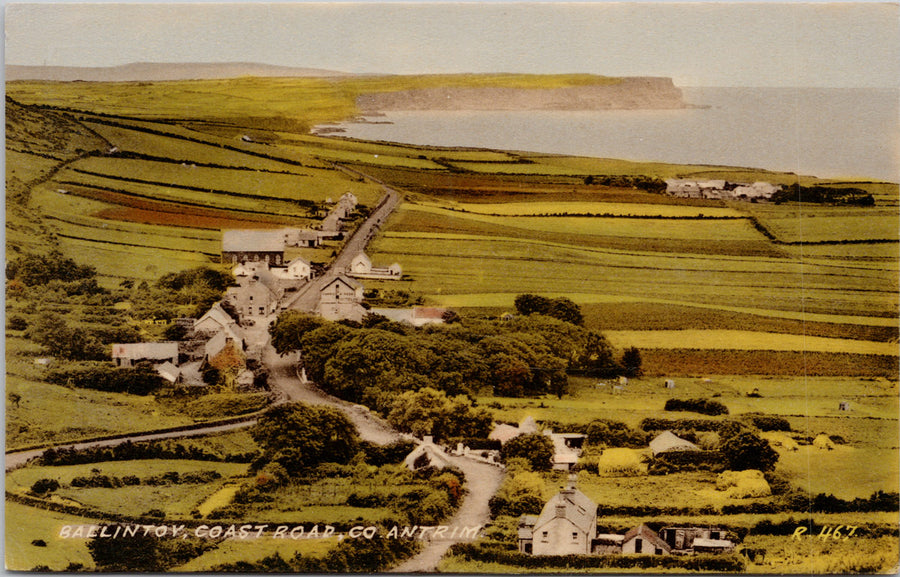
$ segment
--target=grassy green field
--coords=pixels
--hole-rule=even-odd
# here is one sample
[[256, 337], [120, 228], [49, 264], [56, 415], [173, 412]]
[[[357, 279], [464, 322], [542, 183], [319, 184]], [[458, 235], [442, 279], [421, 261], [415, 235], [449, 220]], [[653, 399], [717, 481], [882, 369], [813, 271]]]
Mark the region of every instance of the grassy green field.
[[[88, 541], [81, 539], [63, 539], [57, 538], [62, 525], [93, 523], [90, 519], [30, 507], [6, 500], [5, 505], [5, 568], [11, 571], [29, 571], [39, 566], [45, 566], [54, 571], [63, 571], [71, 564], [81, 564], [85, 569], [95, 566], [86, 545]], [[34, 545], [34, 541], [43, 541], [47, 546]]]

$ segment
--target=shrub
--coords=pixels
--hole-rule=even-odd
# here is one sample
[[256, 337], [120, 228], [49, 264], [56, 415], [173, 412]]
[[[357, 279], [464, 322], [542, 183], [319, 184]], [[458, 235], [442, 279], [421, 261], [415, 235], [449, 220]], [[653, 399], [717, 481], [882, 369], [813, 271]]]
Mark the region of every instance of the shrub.
[[647, 437], [646, 433], [632, 429], [627, 425], [621, 422], [602, 419], [596, 419], [589, 424], [586, 431], [587, 435], [586, 441], [591, 445], [597, 446], [641, 448], [647, 446]]
[[648, 468], [648, 474], [655, 475], [663, 475], [675, 472], [681, 472], [701, 470], [708, 470], [716, 472], [723, 470], [726, 461], [721, 451], [674, 451], [657, 454], [652, 460]]
[[198, 418], [225, 417], [254, 412], [265, 408], [269, 401], [268, 393], [241, 394], [227, 393], [209, 394], [188, 403], [184, 408], [191, 417]]
[[19, 315], [12, 315], [7, 318], [6, 329], [11, 330], [23, 331], [28, 328], [28, 324], [26, 319]]
[[43, 478], [34, 482], [31, 487], [31, 492], [38, 495], [42, 495], [56, 490], [60, 487], [59, 482], [55, 479]]
[[118, 368], [107, 362], [82, 362], [74, 363], [48, 371], [46, 378], [49, 383], [64, 386], [71, 386], [110, 392], [128, 393], [139, 395], [148, 395], [163, 385], [163, 380], [151, 366], [142, 364], [134, 368]]
[[767, 471], [773, 469], [779, 457], [778, 453], [773, 450], [767, 441], [752, 431], [743, 431], [723, 441], [721, 451], [724, 455], [730, 469], [735, 470], [758, 469], [762, 471]]
[[782, 417], [769, 415], [753, 414], [746, 414], [741, 416], [741, 419], [755, 427], [761, 431], [782, 431], [789, 432], [792, 430], [789, 421]]
[[699, 398], [697, 399], [670, 399], [666, 401], [664, 408], [667, 411], [690, 411], [712, 416], [728, 414], [728, 410], [726, 406], [719, 402], [708, 399]]

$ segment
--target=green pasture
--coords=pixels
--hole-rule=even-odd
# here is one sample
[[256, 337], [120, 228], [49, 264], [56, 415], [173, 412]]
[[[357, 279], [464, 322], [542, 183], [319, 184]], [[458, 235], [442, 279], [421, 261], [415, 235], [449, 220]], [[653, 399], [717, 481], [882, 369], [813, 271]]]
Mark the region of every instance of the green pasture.
[[235, 563], [241, 561], [252, 563], [273, 555], [277, 554], [286, 560], [293, 558], [298, 553], [304, 557], [321, 557], [339, 542], [336, 537], [307, 539], [272, 538], [271, 534], [264, 534], [262, 537], [244, 540], [236, 539], [230, 539], [223, 541], [215, 548], [181, 566], [175, 567], [171, 571], [180, 572], [210, 572], [216, 565]]
[[226, 481], [222, 479], [202, 484], [187, 484], [148, 486], [143, 485], [127, 486], [115, 488], [61, 488], [55, 493], [66, 499], [114, 516], [122, 516], [139, 517], [154, 509], [163, 510], [167, 519], [189, 518], [194, 510]]
[[[509, 303], [509, 296], [481, 298], [477, 295], [536, 293], [570, 295], [605, 295], [605, 299], [633, 300], [636, 294], [647, 300], [663, 299], [670, 302], [697, 303], [707, 306], [770, 310], [774, 306], [798, 314], [805, 313], [860, 317], [894, 314], [897, 300], [890, 274], [865, 269], [860, 271], [807, 267], [785, 260], [783, 267], [774, 262], [749, 259], [745, 262], [664, 254], [641, 256], [626, 253], [593, 252], [589, 249], [533, 246], [519, 240], [508, 242], [486, 238], [478, 240], [404, 238], [390, 233], [373, 244], [370, 253], [374, 259], [401, 263], [405, 273], [413, 279], [410, 289], [445, 303], [460, 306], [481, 306]], [[448, 295], [471, 295], [460, 300], [441, 301]]]
[[[118, 147], [120, 151], [151, 155], [180, 162], [210, 164], [227, 167], [271, 171], [296, 171], [301, 169], [296, 165], [245, 153], [238, 150], [231, 150], [206, 142], [196, 142], [174, 135], [166, 135], [152, 134], [129, 128], [117, 127], [86, 121], [87, 126], [96, 131]], [[155, 123], [151, 123], [155, 130], [175, 134], [175, 127], [168, 125], [161, 127]], [[122, 121], [130, 125], [135, 121]], [[232, 146], [238, 147], [236, 140]], [[197, 133], [196, 137], [205, 136]]]
[[420, 212], [429, 213], [444, 217], [453, 217], [484, 224], [525, 229], [529, 231], [554, 233], [561, 231], [577, 234], [635, 238], [728, 241], [751, 241], [760, 239], [760, 233], [745, 221], [719, 221], [655, 219], [654, 220], [598, 217], [549, 217], [535, 218], [516, 216], [496, 216], [457, 212], [430, 206], [414, 205], [405, 205], [405, 210], [415, 213]]
[[[65, 525], [91, 524], [97, 521], [89, 519], [27, 506], [7, 500], [5, 504], [5, 566], [8, 571], [29, 571], [43, 564], [54, 571], [64, 571], [71, 564], [80, 564], [87, 569], [92, 568], [94, 564], [86, 545], [86, 539], [59, 539], [60, 528]], [[46, 546], [33, 545], [36, 540], [45, 542]]]
[[152, 183], [135, 182], [108, 177], [78, 173], [64, 168], [54, 179], [63, 188], [70, 186], [96, 187], [102, 190], [111, 190], [139, 198], [186, 204], [193, 206], [250, 213], [261, 213], [281, 216], [299, 217], [301, 210], [295, 201], [268, 198], [264, 199], [240, 196], [249, 192], [231, 196], [211, 191], [199, 191]]
[[[593, 419], [604, 418], [622, 421], [637, 427], [642, 419], [651, 417], [680, 418], [707, 418], [692, 412], [664, 412], [665, 401], [675, 398], [714, 398], [728, 407], [732, 416], [747, 413], [765, 413], [788, 417], [796, 431], [808, 431], [814, 436], [823, 430], [844, 436], [848, 442], [870, 445], [878, 441], [863, 430], [853, 429], [854, 424], [866, 423], [873, 428], [884, 419], [885, 427], [897, 422], [896, 384], [886, 381], [855, 377], [767, 377], [710, 375], [702, 378], [674, 377], [675, 388], [669, 390], [663, 385], [667, 377], [646, 377], [632, 380], [620, 391], [615, 390], [612, 383], [599, 379], [569, 377], [569, 392], [560, 399], [550, 395], [539, 398], [515, 398], [481, 395], [477, 398], [480, 406], [489, 406], [496, 420], [519, 423], [528, 415], [539, 421], [555, 421], [574, 424], [587, 424]], [[828, 418], [826, 422], [814, 426], [800, 417]], [[840, 401], [848, 401], [854, 409], [849, 413], [839, 411]], [[747, 397], [754, 389], [758, 389], [760, 397]]]
[[304, 169], [287, 173], [266, 172], [244, 169], [215, 168], [175, 163], [110, 157], [93, 157], [71, 164], [70, 168], [122, 178], [131, 178], [163, 184], [220, 190], [241, 194], [249, 194], [290, 201], [307, 200], [323, 203], [327, 198], [336, 198], [345, 192], [353, 192], [363, 204], [374, 204], [380, 196], [380, 189], [364, 183], [354, 182], [338, 170]]
[[[17, 406], [6, 399], [6, 446], [8, 451], [36, 444], [53, 444], [85, 438], [150, 430], [191, 424], [193, 420], [180, 412], [177, 407], [158, 401], [152, 396], [140, 396], [63, 387], [23, 378], [14, 373], [15, 368], [8, 366], [6, 385], [7, 394], [16, 392], [21, 398]], [[11, 355], [7, 346], [7, 359]]]
[[[34, 482], [40, 479], [55, 479], [62, 485], [69, 485], [74, 477], [89, 477], [96, 474], [118, 477], [133, 475], [142, 479], [174, 471], [180, 474], [214, 470], [224, 478], [244, 475], [247, 471], [248, 464], [205, 461], [158, 459], [146, 459], [126, 461], [112, 461], [73, 465], [49, 466], [27, 466], [8, 473], [6, 477], [6, 490], [21, 493], [28, 491]], [[209, 492], [207, 486], [192, 485], [199, 492]], [[75, 487], [71, 489], [73, 494], [87, 489]]]
[[778, 470], [786, 474], [792, 484], [814, 495], [820, 493], [833, 494], [842, 499], [864, 498], [879, 490], [887, 492], [900, 492], [900, 468], [896, 457], [897, 447], [889, 449], [867, 447], [863, 448], [842, 445], [838, 445], [832, 450], [825, 450], [810, 446], [800, 446], [796, 451], [787, 451], [779, 448]]

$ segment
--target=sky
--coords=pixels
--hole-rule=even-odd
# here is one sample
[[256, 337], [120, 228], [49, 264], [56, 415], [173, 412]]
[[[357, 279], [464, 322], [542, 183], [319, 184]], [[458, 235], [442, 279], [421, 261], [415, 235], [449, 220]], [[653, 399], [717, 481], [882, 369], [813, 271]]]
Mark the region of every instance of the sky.
[[7, 4], [5, 58], [7, 65], [111, 66], [137, 62], [252, 62], [362, 73], [404, 74], [486, 72], [539, 73], [587, 73], [615, 76], [668, 76], [681, 86], [787, 86], [900, 87], [900, 10], [897, 3], [752, 3], [526, 2], [264, 3], [137, 4], [111, 3], [67, 3]]

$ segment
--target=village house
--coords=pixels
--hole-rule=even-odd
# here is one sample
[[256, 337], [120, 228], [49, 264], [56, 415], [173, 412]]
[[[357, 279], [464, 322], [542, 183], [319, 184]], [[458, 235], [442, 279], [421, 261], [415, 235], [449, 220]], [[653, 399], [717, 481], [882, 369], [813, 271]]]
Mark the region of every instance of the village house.
[[252, 275], [242, 275], [237, 277], [238, 287], [229, 287], [226, 292], [226, 298], [239, 314], [242, 323], [246, 324], [268, 316], [276, 312], [279, 300], [283, 293], [283, 289], [278, 286], [277, 280], [269, 270], [260, 270]]
[[112, 359], [117, 367], [132, 368], [140, 362], [150, 362], [156, 364], [168, 362], [174, 365], [178, 365], [179, 355], [178, 342], [164, 342], [158, 343], [143, 342], [139, 343], [112, 344]]
[[305, 248], [315, 248], [319, 246], [321, 241], [321, 236], [317, 231], [309, 229], [286, 228], [282, 230], [284, 237], [284, 242], [286, 246]]
[[590, 499], [575, 487], [573, 475], [565, 488], [548, 501], [537, 518], [530, 516], [521, 516], [518, 527], [518, 547], [520, 552], [536, 555], [560, 555], [575, 554], [584, 555], [591, 554], [597, 533], [597, 504]]
[[199, 336], [205, 336], [208, 338], [224, 329], [231, 332], [233, 338], [242, 337], [242, 332], [236, 321], [221, 307], [221, 303], [215, 303], [208, 311], [193, 323], [193, 332]]
[[352, 259], [347, 271], [347, 275], [357, 278], [361, 278], [385, 280], [399, 280], [402, 276], [402, 269], [398, 263], [394, 263], [387, 267], [373, 267], [371, 261], [367, 255], [361, 252]]
[[312, 277], [312, 268], [311, 263], [300, 257], [292, 259], [285, 267], [271, 267], [269, 271], [280, 281], [287, 281], [291, 282], [298, 281], [309, 281]]
[[554, 454], [552, 458], [552, 468], [555, 470], [571, 470], [577, 463], [582, 451], [582, 447], [587, 435], [575, 433], [555, 433], [548, 429], [544, 431], [544, 435], [550, 437], [554, 447]]
[[235, 264], [250, 262], [264, 262], [271, 265], [281, 266], [284, 258], [285, 243], [283, 230], [250, 230], [238, 229], [222, 231], [222, 263], [229, 262]]
[[701, 449], [693, 443], [679, 437], [667, 430], [656, 436], [649, 444], [651, 450], [654, 457], [662, 453], [688, 451], [700, 451]]
[[648, 554], [661, 555], [671, 553], [671, 547], [652, 530], [643, 523], [637, 527], [627, 532], [624, 536], [622, 546], [622, 554]]
[[347, 319], [359, 322], [367, 312], [361, 305], [363, 298], [363, 286], [352, 279], [343, 275], [337, 277], [321, 288], [316, 313], [328, 320], [338, 320]]

